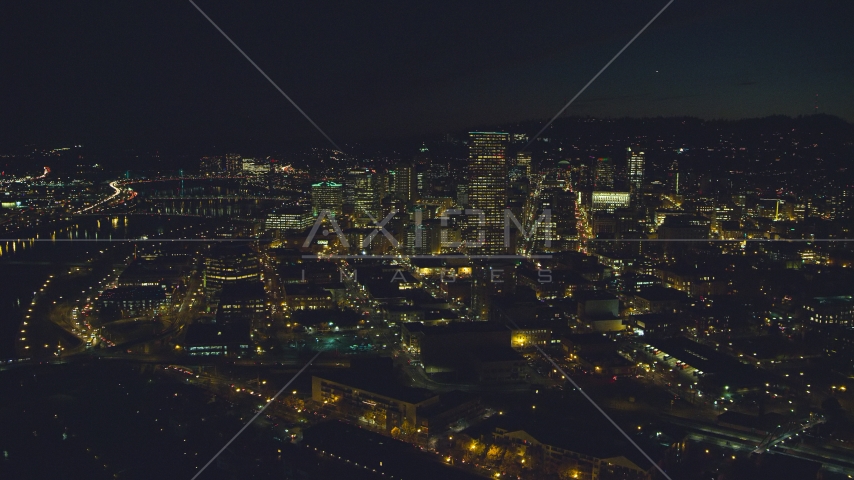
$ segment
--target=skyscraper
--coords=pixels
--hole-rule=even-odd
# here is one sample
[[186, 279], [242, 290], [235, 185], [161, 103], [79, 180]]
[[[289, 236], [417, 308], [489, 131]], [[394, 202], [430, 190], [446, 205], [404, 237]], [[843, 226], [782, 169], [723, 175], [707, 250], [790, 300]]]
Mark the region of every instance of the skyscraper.
[[594, 185], [597, 190], [611, 190], [614, 188], [615, 170], [614, 165], [610, 158], [607, 157], [603, 158], [599, 158], [596, 163]]
[[627, 164], [628, 180], [634, 193], [638, 194], [642, 191], [644, 178], [645, 158], [645, 153], [637, 148], [633, 150], [630, 146], [627, 149]]
[[321, 211], [326, 210], [330, 211], [334, 215], [340, 215], [342, 208], [342, 185], [331, 181], [324, 181], [312, 185], [311, 189], [312, 199], [312, 212], [315, 216], [319, 215]]
[[672, 162], [668, 175], [669, 185], [672, 193], [676, 194], [680, 194], [680, 178], [678, 162], [676, 159]]
[[345, 183], [345, 195], [344, 202], [353, 206], [354, 213], [357, 217], [369, 214], [377, 218], [380, 213], [380, 194], [378, 176], [374, 170], [366, 168], [355, 168], [348, 171]]
[[224, 285], [232, 283], [257, 282], [261, 280], [261, 269], [257, 253], [245, 244], [222, 243], [214, 245], [206, 257], [203, 284], [209, 303], [214, 303]]
[[530, 178], [531, 174], [531, 152], [521, 151], [516, 154], [516, 165], [525, 171], [525, 176]]
[[[483, 225], [477, 216], [466, 217], [470, 226], [467, 238], [469, 246], [477, 246], [472, 250], [480, 254], [499, 254], [505, 251], [504, 242], [504, 212], [507, 201], [507, 168], [505, 156], [510, 134], [498, 132], [471, 132], [469, 147], [469, 169], [468, 200], [470, 208], [482, 212]], [[485, 233], [485, 245], [479, 246], [481, 231]]]
[[414, 165], [407, 163], [400, 163], [394, 167], [394, 169], [389, 171], [390, 187], [394, 197], [406, 202], [410, 202], [417, 199], [417, 180], [416, 171]]

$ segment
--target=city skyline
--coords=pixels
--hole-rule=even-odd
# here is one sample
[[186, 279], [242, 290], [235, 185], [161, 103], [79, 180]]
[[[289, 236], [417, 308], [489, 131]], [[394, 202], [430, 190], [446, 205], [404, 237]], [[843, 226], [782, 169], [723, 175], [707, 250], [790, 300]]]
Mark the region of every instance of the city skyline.
[[152, 0], [111, 4], [44, 2], [0, 7], [0, 210], [0, 478], [116, 480], [181, 479], [442, 480], [843, 480], [854, 477], [854, 58], [854, 3], [807, 0], [694, 2], [683, 0], [580, 2], [287, 3]]

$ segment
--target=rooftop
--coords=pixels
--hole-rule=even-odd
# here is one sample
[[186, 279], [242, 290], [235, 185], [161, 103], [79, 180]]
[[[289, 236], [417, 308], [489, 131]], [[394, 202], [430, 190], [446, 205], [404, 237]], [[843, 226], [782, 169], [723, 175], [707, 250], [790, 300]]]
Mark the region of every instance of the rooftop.
[[584, 291], [579, 291], [574, 294], [573, 298], [580, 302], [590, 301], [607, 300], [619, 300], [614, 294], [603, 290], [582, 290]]
[[285, 291], [287, 296], [303, 295], [319, 295], [317, 296], [329, 295], [329, 292], [321, 286], [314, 284], [301, 284], [295, 283], [285, 285]]
[[210, 323], [195, 323], [188, 326], [184, 344], [188, 346], [202, 346], [240, 344], [251, 344], [250, 331], [247, 324], [231, 324], [225, 325]]
[[222, 302], [227, 302], [231, 300], [262, 299], [266, 298], [266, 294], [263, 283], [259, 281], [255, 282], [250, 282], [228, 283], [224, 284], [222, 290], [220, 297]]
[[435, 397], [434, 393], [425, 389], [409, 387], [397, 384], [392, 378], [383, 378], [369, 371], [350, 371], [328, 372], [314, 377], [330, 381], [344, 385], [408, 403], [416, 404]]
[[166, 298], [165, 290], [159, 286], [125, 286], [104, 290], [100, 297], [100, 301], [113, 301], [136, 300], [162, 300]]
[[479, 349], [476, 353], [476, 358], [482, 362], [499, 362], [523, 360], [523, 356], [509, 346], [506, 347], [496, 347]]
[[408, 331], [413, 332], [419, 331], [423, 332], [427, 335], [450, 335], [464, 333], [483, 333], [501, 331], [509, 331], [506, 326], [496, 322], [454, 322], [446, 325], [436, 326], [429, 326], [419, 323], [405, 323], [404, 326]]
[[635, 296], [649, 301], [679, 301], [684, 300], [688, 297], [686, 294], [678, 290], [661, 286], [652, 286], [641, 289]]

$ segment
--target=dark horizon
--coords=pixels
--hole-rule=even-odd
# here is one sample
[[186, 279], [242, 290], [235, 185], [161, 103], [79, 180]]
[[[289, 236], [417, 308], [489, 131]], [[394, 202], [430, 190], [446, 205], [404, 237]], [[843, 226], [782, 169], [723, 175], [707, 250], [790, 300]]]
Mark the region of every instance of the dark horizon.
[[[358, 140], [425, 136], [475, 125], [502, 124], [551, 118], [664, 3], [617, 2], [606, 5], [565, 5], [536, 7], [510, 2], [484, 11], [475, 3], [433, 4], [409, 10], [389, 3], [348, 8], [324, 2], [300, 6], [254, 4], [229, 9], [202, 1], [198, 5], [339, 144]], [[324, 138], [186, 1], [104, 6], [78, 4], [7, 6], [1, 21], [0, 38], [15, 46], [0, 54], [6, 75], [2, 75], [2, 102], [6, 115], [0, 129], [0, 145], [86, 142], [155, 149], [157, 144], [244, 145], [296, 142], [317, 143]], [[854, 57], [854, 37], [844, 20], [854, 15], [851, 3], [765, 1], [748, 5], [732, 2], [705, 4], [676, 2], [564, 113], [568, 116], [621, 117], [677, 115], [728, 119], [825, 113], [854, 121], [854, 93], [848, 88]]]
[[[145, 144], [119, 145], [102, 139], [88, 140], [77, 139], [66, 141], [36, 141], [18, 144], [0, 145], [0, 154], [8, 155], [13, 158], [30, 154], [37, 150], [82, 146], [85, 157], [100, 161], [106, 156], [128, 159], [140, 155], [152, 155], [186, 157], [194, 162], [201, 156], [237, 153], [248, 156], [265, 156], [304, 151], [308, 149], [334, 149], [324, 138], [302, 138], [279, 142], [266, 141], [234, 143], [230, 145], [218, 144], [204, 145], [197, 141], [164, 141]], [[783, 115], [773, 115], [735, 119], [707, 119], [686, 115], [622, 117], [566, 116], [560, 118], [541, 136], [546, 137], [556, 132], [561, 139], [572, 135], [572, 125], [592, 120], [598, 121], [604, 124], [627, 125], [638, 122], [651, 122], [688, 121], [693, 123], [737, 126], [751, 123], [755, 126], [764, 124], [769, 125], [781, 122], [806, 122], [810, 124], [833, 125], [850, 134], [854, 133], [854, 123], [834, 115], [818, 113], [818, 114], [793, 116]], [[401, 159], [407, 159], [417, 152], [418, 145], [440, 141], [446, 134], [462, 140], [467, 132], [482, 130], [487, 131], [498, 130], [533, 135], [549, 119], [541, 119], [495, 124], [483, 124], [449, 130], [440, 130], [423, 134], [367, 138], [339, 143], [349, 157], [356, 159], [367, 150], [384, 154], [398, 152]], [[536, 145], [529, 147], [535, 149]]]

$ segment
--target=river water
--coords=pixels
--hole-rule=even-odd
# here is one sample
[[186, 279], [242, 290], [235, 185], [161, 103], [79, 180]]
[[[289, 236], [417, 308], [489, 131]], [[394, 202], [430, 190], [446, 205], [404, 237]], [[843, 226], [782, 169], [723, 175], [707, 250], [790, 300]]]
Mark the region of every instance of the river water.
[[111, 251], [111, 258], [120, 258], [133, 252], [134, 242], [127, 242], [128, 239], [155, 238], [161, 235], [176, 237], [186, 228], [197, 228], [206, 220], [201, 218], [134, 215], [117, 215], [100, 217], [80, 217], [71, 225], [52, 230], [44, 231], [34, 238], [16, 240], [0, 238], [0, 325], [0, 361], [15, 358], [15, 343], [25, 315], [35, 294], [44, 284], [49, 275], [57, 276], [56, 281], [73, 266], [85, 266], [89, 260], [100, 258], [102, 251]]
[[[190, 181], [156, 181], [135, 183], [131, 187], [140, 194], [133, 206], [133, 213], [76, 217], [71, 225], [45, 229], [28, 239], [0, 239], [0, 361], [15, 358], [15, 341], [19, 336], [22, 323], [36, 292], [42, 287], [49, 275], [61, 275], [72, 267], [98, 257], [108, 244], [114, 260], [131, 253], [134, 247], [127, 239], [197, 238], [201, 229], [211, 229], [226, 219], [259, 217], [264, 211], [283, 203], [262, 193], [256, 188], [243, 187], [232, 181], [194, 180]], [[65, 334], [56, 327], [58, 337]]]

